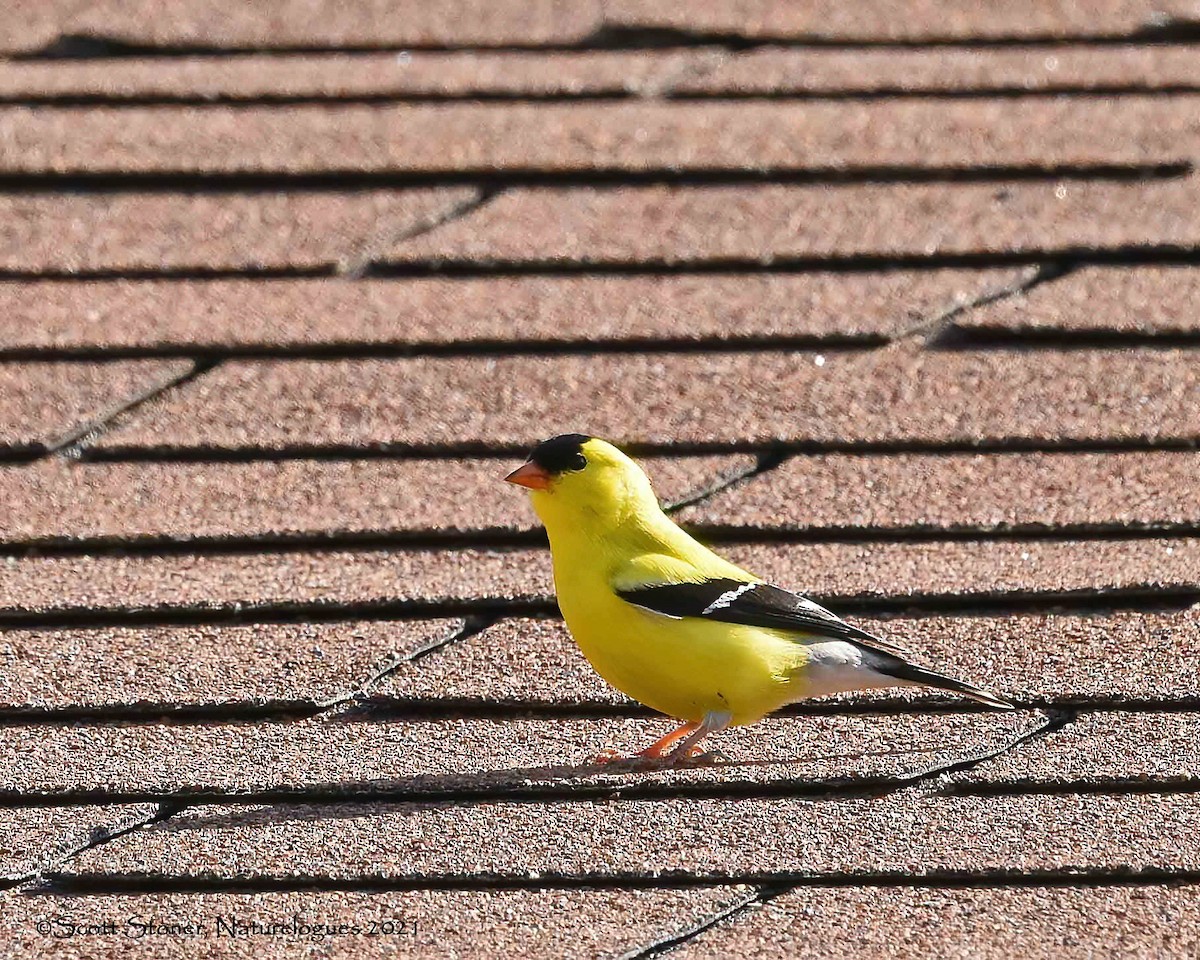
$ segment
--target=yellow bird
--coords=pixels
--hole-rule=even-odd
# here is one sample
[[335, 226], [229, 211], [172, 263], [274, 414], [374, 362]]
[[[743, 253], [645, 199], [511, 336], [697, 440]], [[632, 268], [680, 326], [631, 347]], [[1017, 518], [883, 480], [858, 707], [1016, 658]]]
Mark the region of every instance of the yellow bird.
[[569, 630], [596, 671], [615, 688], [655, 710], [685, 722], [636, 756], [646, 765], [675, 766], [688, 762], [704, 738], [731, 725], [751, 725], [775, 710], [800, 699], [851, 690], [904, 686], [926, 686], [951, 691], [1000, 709], [1013, 705], [979, 687], [928, 670], [910, 661], [902, 650], [849, 624], [811, 600], [766, 582], [715, 554], [681, 529], [663, 512], [646, 476], [636, 463], [610, 443], [575, 433], [548, 439], [534, 448], [527, 462], [504, 479], [529, 489], [531, 501], [549, 536], [558, 602]]

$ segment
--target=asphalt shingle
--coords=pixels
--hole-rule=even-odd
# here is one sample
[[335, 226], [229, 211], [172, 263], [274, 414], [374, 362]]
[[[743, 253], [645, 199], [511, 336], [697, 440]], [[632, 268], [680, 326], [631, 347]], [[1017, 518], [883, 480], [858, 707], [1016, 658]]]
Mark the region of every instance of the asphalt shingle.
[[9, 807], [0, 809], [0, 883], [30, 879], [44, 870], [54, 868], [84, 845], [101, 837], [108, 831], [118, 830], [144, 821], [154, 813], [155, 804], [130, 804], [130, 805], [54, 807]]
[[63, 108], [0, 107], [0, 172], [147, 172], [304, 174], [331, 171], [415, 173], [533, 171], [753, 171], [1005, 167], [1057, 168], [1184, 163], [1200, 152], [1200, 96], [1160, 97], [965, 100], [942, 102], [933, 100], [778, 103], [720, 102], [481, 104], [234, 106], [154, 106]]
[[399, 244], [381, 258], [398, 263], [417, 262], [596, 266], [637, 263], [669, 266], [732, 263], [767, 266], [781, 261], [866, 260], [981, 255], [1062, 255], [1094, 250], [1191, 250], [1200, 242], [1200, 226], [1193, 215], [1197, 202], [1196, 180], [1183, 178], [1126, 182], [1072, 179], [991, 183], [792, 185], [699, 187], [684, 190], [668, 187], [514, 189], [437, 231]]
[[492, 3], [475, 0], [452, 9], [429, 5], [418, 0], [361, 0], [350, 6], [336, 0], [288, 0], [268, 6], [249, 5], [231, 0], [137, 0], [133, 3], [113, 0], [82, 6], [66, 0], [24, 5], [0, 49], [28, 52], [53, 44], [60, 35], [107, 38], [122, 44], [167, 48], [194, 47], [205, 49], [272, 49], [340, 47], [483, 46], [580, 42], [599, 26], [601, 7], [595, 0], [568, 3], [561, 0]]
[[1196, 20], [1195, 8], [1185, 0], [1133, 0], [1091, 0], [1087, 2], [1024, 0], [997, 5], [968, 3], [951, 5], [923, 0], [905, 3], [901, 9], [891, 0], [872, 0], [849, 7], [834, 0], [801, 4], [780, 4], [767, 0], [706, 0], [678, 7], [665, 6], [652, 0], [611, 0], [605, 7], [606, 22], [645, 28], [675, 29], [693, 33], [808, 41], [816, 40], [918, 42], [977, 39], [1050, 38], [1137, 36], [1174, 23], [1184, 24]]
[[1174, 90], [1200, 85], [1200, 70], [1190, 44], [1148, 46], [1061, 46], [1049, 50], [1044, 45], [959, 48], [953, 47], [839, 48], [765, 47], [725, 57], [717, 67], [680, 79], [672, 91], [692, 95], [823, 95], [851, 93], [876, 96], [919, 93], [953, 95], [968, 92], [1046, 93], [1055, 91]]
[[1188, 528], [1200, 521], [1200, 491], [1192, 481], [1200, 467], [1200, 457], [1190, 451], [1157, 453], [849, 456], [798, 457], [681, 512], [680, 521], [724, 527], [798, 531], [853, 529], [903, 531], [1117, 528], [1125, 529]]
[[8, 226], [0, 245], [0, 270], [21, 274], [74, 274], [130, 272], [295, 270], [328, 272], [353, 265], [394, 239], [447, 213], [476, 195], [470, 188], [426, 189], [319, 193], [292, 191], [257, 193], [138, 192], [12, 193], [0, 195], [0, 217]]
[[0, 710], [16, 712], [61, 711], [93, 711], [160, 706], [165, 714], [175, 707], [246, 707], [270, 702], [295, 707], [350, 693], [391, 662], [452, 634], [462, 622], [451, 619], [390, 622], [293, 623], [219, 627], [206, 626], [36, 630], [0, 631]]
[[[0, 584], [0, 614], [74, 616], [83, 611], [171, 615], [171, 611], [222, 617], [248, 615], [260, 608], [309, 611], [348, 606], [361, 611], [428, 610], [431, 605], [523, 611], [532, 603], [549, 610], [552, 578], [548, 552], [540, 549], [310, 550], [259, 553], [48, 556], [13, 556], [3, 560], [5, 575]], [[1192, 538], [1009, 542], [756, 544], [721, 548], [724, 555], [762, 577], [836, 603], [856, 598], [920, 601], [924, 598], [951, 597], [982, 604], [1005, 596], [1092, 597], [1096, 603], [1113, 596], [1173, 600], [1195, 597], [1200, 579], [1200, 545]]]
[[[936, 670], [971, 680], [1019, 702], [1150, 702], [1193, 701], [1200, 697], [1200, 676], [1184, 652], [1193, 649], [1200, 620], [1200, 608], [1170, 613], [1121, 612], [1102, 615], [1024, 614], [999, 617], [958, 616], [887, 619], [852, 617], [853, 623], [899, 645]], [[377, 697], [405, 702], [448, 698], [478, 705], [498, 704], [589, 705], [630, 702], [595, 675], [560, 621], [511, 618], [446, 647], [420, 662], [420, 668], [396, 673], [377, 686]], [[891, 690], [881, 694], [854, 695], [853, 702], [874, 699], [945, 702], [947, 694]]]
[[[38, 922], [49, 924], [55, 956], [68, 960], [102, 960], [160, 958], [165, 950], [207, 951], [209, 956], [258, 960], [265, 956], [311, 952], [329, 960], [384, 956], [399, 960], [458, 959], [483, 954], [545, 960], [618, 958], [683, 926], [696, 924], [747, 896], [745, 889], [719, 886], [687, 890], [415, 890], [376, 892], [150, 893], [61, 897], [39, 893], [8, 897], [0, 922], [10, 947], [24, 956], [43, 952], [50, 938], [38, 933]], [[107, 924], [116, 924], [114, 935], [70, 936], [68, 931]]]
[[969, 333], [1004, 333], [1017, 336], [1054, 334], [1075, 338], [1100, 334], [1164, 336], [1177, 335], [1195, 336], [1200, 327], [1200, 314], [1193, 308], [1200, 291], [1200, 270], [1187, 266], [1147, 266], [1139, 267], [1088, 267], [1015, 297], [958, 315], [954, 326]]
[[[236, 538], [266, 541], [291, 538], [379, 536], [393, 538], [497, 532], [531, 532], [538, 522], [523, 492], [501, 481], [515, 465], [498, 459], [477, 460], [311, 460], [238, 464], [142, 463], [83, 464], [56, 460], [17, 467], [0, 467], [0, 542], [138, 541], [155, 540], [181, 542]], [[754, 468], [753, 456], [652, 458], [645, 464], [664, 503], [679, 500]]]
[[675, 725], [666, 720], [470, 720], [359, 722], [334, 714], [306, 721], [197, 726], [147, 724], [94, 727], [10, 727], [6, 733], [14, 754], [3, 766], [4, 791], [58, 800], [92, 791], [126, 797], [131, 794], [321, 794], [383, 799], [527, 794], [642, 789], [669, 790], [699, 785], [717, 791], [761, 784], [802, 792], [825, 785], [848, 786], [841, 781], [902, 781], [964, 757], [996, 749], [1042, 722], [1037, 715], [996, 712], [961, 716], [870, 718], [845, 717], [774, 720], [714, 737], [711, 745], [730, 756], [719, 766], [658, 773], [621, 772], [593, 762], [602, 747], [630, 753], [646, 746]]
[[526, 357], [419, 357], [389, 360], [231, 361], [136, 414], [98, 440], [95, 448], [111, 453], [149, 447], [160, 449], [316, 450], [524, 448], [554, 434], [580, 432], [614, 441], [693, 446], [798, 443], [833, 445], [1026, 443], [1068, 445], [1082, 441], [1190, 442], [1200, 435], [1200, 407], [1194, 401], [1200, 370], [1186, 350], [930, 351], [902, 344], [869, 352], [788, 351]]
[[[1144, 788], [1187, 788], [1196, 783], [1200, 767], [1193, 749], [1200, 720], [1196, 712], [1181, 713], [1145, 714], [1098, 713], [1083, 715], [1050, 737], [1026, 744], [1022, 749], [1000, 757], [971, 771], [967, 777], [955, 778], [956, 784], [970, 782], [974, 789], [1036, 789], [1067, 783], [1102, 786], [1116, 781]], [[1187, 657], [1188, 636], [1180, 635], [1174, 648]]]
[[627, 50], [531, 51], [416, 51], [396, 53], [329, 53], [285, 57], [249, 54], [237, 57], [139, 58], [0, 62], [0, 101], [120, 102], [154, 100], [194, 103], [336, 99], [512, 98], [652, 96], [660, 92], [692, 97], [866, 95], [996, 93], [1033, 95], [1054, 92], [1185, 92], [1200, 87], [1200, 73], [1190, 44], [1061, 46], [1049, 52], [1044, 45], [1019, 46], [838, 48], [766, 46], [733, 55], [719, 47]]
[[762, 39], [899, 42], [982, 39], [1141, 37], [1176, 23], [1195, 22], [1196, 13], [1187, 0], [1090, 0], [1086, 3], [1027, 0], [998, 6], [963, 4], [950, 8], [935, 2], [908, 3], [899, 17], [894, 3], [884, 0], [856, 5], [853, 12], [834, 0], [798, 5], [780, 5], [767, 0], [708, 0], [672, 10], [653, 0], [565, 3], [560, 0], [477, 2], [445, 10], [412, 0], [400, 4], [371, 0], [348, 7], [330, 0], [313, 3], [296, 0], [267, 9], [220, 0], [162, 5], [161, 0], [95, 3], [83, 7], [57, 0], [21, 8], [1, 49], [23, 52], [49, 45], [60, 35], [97, 36], [142, 46], [253, 49], [420, 47], [575, 44], [628, 34], [634, 46], [643, 31], [681, 31], [684, 37], [711, 35]]
[[[309, 99], [502, 96], [515, 97], [607, 96], [652, 94], [680, 75], [715, 64], [721, 55], [718, 48], [706, 50], [538, 52], [514, 51], [424, 52], [292, 55], [288, 56], [247, 54], [239, 57], [135, 58], [53, 61], [12, 61], [0, 63], [0, 100], [46, 100], [82, 98], [116, 102], [147, 99], [195, 102]], [[1182, 62], [1157, 69], [1156, 76], [1184, 76]]]
[[0, 364], [0, 452], [29, 455], [42, 453], [79, 434], [87, 428], [105, 421], [122, 407], [185, 374], [193, 368], [187, 361], [140, 361], [57, 363], [29, 362]]
[[963, 889], [862, 887], [804, 888], [787, 894], [730, 922], [718, 925], [682, 946], [676, 954], [682, 960], [719, 960], [734, 953], [749, 960], [779, 960], [799, 954], [816, 959], [852, 956], [873, 959], [894, 956], [898, 942], [915, 956], [968, 956], [982, 960], [1008, 960], [1016, 949], [1027, 960], [1082, 960], [1099, 956], [1142, 956], [1185, 957], [1200, 950], [1196, 934], [1200, 895], [1195, 886], [1163, 884], [1103, 887], [1034, 884], [1016, 888]]
[[50, 282], [0, 286], [0, 310], [17, 321], [0, 331], [0, 352], [73, 351], [316, 351], [355, 347], [361, 350], [481, 349], [489, 346], [531, 350], [610, 343], [630, 350], [655, 341], [684, 347], [699, 342], [876, 342], [938, 319], [951, 309], [1026, 279], [1027, 269], [837, 273], [546, 277], [366, 280], [351, 284], [339, 279], [171, 281]]
[[1188, 840], [1197, 828], [1200, 809], [1192, 795], [1105, 796], [933, 797], [901, 793], [879, 799], [813, 802], [784, 799], [679, 799], [609, 802], [400, 804], [193, 808], [168, 821], [83, 854], [63, 869], [65, 874], [85, 876], [98, 870], [143, 876], [269, 878], [321, 876], [360, 881], [385, 878], [548, 875], [593, 878], [689, 876], [719, 879], [771, 876], [864, 878], [880, 873], [907, 875], [1098, 871], [1124, 873], [1141, 869], [1195, 870], [1200, 859]]
[[[66, 955], [649, 956], [677, 942], [698, 955], [1189, 956], [1196, 953], [1198, 637], [1196, 274], [1198, 110], [1195, 0], [1034, 0], [987, 4], [743, 0], [431, 3], [46, 0], [6, 14], [0, 74], [0, 458], [0, 527], [0, 929], [8, 953]], [[885, 691], [804, 705], [713, 740], [733, 759], [704, 769], [640, 774], [589, 764], [600, 747], [640, 748], [670, 723], [605, 687], [554, 617], [550, 562], [522, 493], [498, 481], [538, 439], [577, 429], [643, 445], [662, 496], [674, 500], [759, 463], [768, 469], [685, 512], [729, 557], [767, 579], [808, 592], [936, 668], [1016, 700], [1007, 714], [936, 693]], [[58, 921], [137, 918], [215, 923], [225, 917], [288, 928], [238, 937], [53, 935]], [[300, 922], [364, 923], [411, 920], [400, 937], [291, 933]], [[65, 458], [54, 449], [101, 419], [106, 427]]]

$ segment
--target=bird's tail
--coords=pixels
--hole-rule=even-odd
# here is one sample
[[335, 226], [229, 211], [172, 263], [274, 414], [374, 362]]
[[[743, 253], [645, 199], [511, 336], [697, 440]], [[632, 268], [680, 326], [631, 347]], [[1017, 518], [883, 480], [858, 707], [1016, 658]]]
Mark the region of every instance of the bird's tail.
[[986, 690], [965, 682], [924, 668], [895, 657], [894, 662], [887, 664], [887, 674], [903, 681], [950, 691], [996, 708], [1010, 710], [1015, 708], [1013, 704]]

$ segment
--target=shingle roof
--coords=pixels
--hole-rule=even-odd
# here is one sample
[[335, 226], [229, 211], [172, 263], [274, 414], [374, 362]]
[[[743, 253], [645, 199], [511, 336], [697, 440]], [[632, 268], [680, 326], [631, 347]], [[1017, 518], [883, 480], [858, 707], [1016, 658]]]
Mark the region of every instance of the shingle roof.
[[[1200, 563], [1198, 311], [1200, 287], [1200, 11], [1191, 0], [977, 3], [734, 0], [432, 3], [48, 0], [6, 12], [0, 51], [0, 717], [7, 746], [0, 788], [0, 922], [8, 955], [413, 956], [1195, 956], [1197, 946]], [[947, 672], [984, 683], [1018, 706], [1002, 714], [923, 691], [885, 691], [804, 702], [720, 738], [725, 763], [669, 773], [622, 772], [590, 762], [601, 747], [635, 748], [667, 723], [598, 679], [555, 614], [549, 553], [524, 498], [498, 480], [539, 439], [577, 430], [610, 437], [637, 453], [680, 521], [765, 578], [801, 589]], [[134, 940], [130, 918], [168, 927]], [[218, 923], [271, 925], [232, 938]]]

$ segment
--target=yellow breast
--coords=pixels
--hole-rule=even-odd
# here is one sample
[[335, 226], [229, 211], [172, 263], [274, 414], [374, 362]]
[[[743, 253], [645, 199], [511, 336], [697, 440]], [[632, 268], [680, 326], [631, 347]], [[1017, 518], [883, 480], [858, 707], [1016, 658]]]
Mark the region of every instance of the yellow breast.
[[734, 724], [751, 724], [799, 695], [789, 677], [803, 661], [803, 649], [767, 630], [691, 619], [677, 620], [643, 610], [617, 597], [605, 584], [570, 581], [558, 584], [558, 597], [567, 625], [583, 653], [601, 676], [620, 691], [657, 711], [688, 721], [699, 721], [710, 711], [731, 711]]

